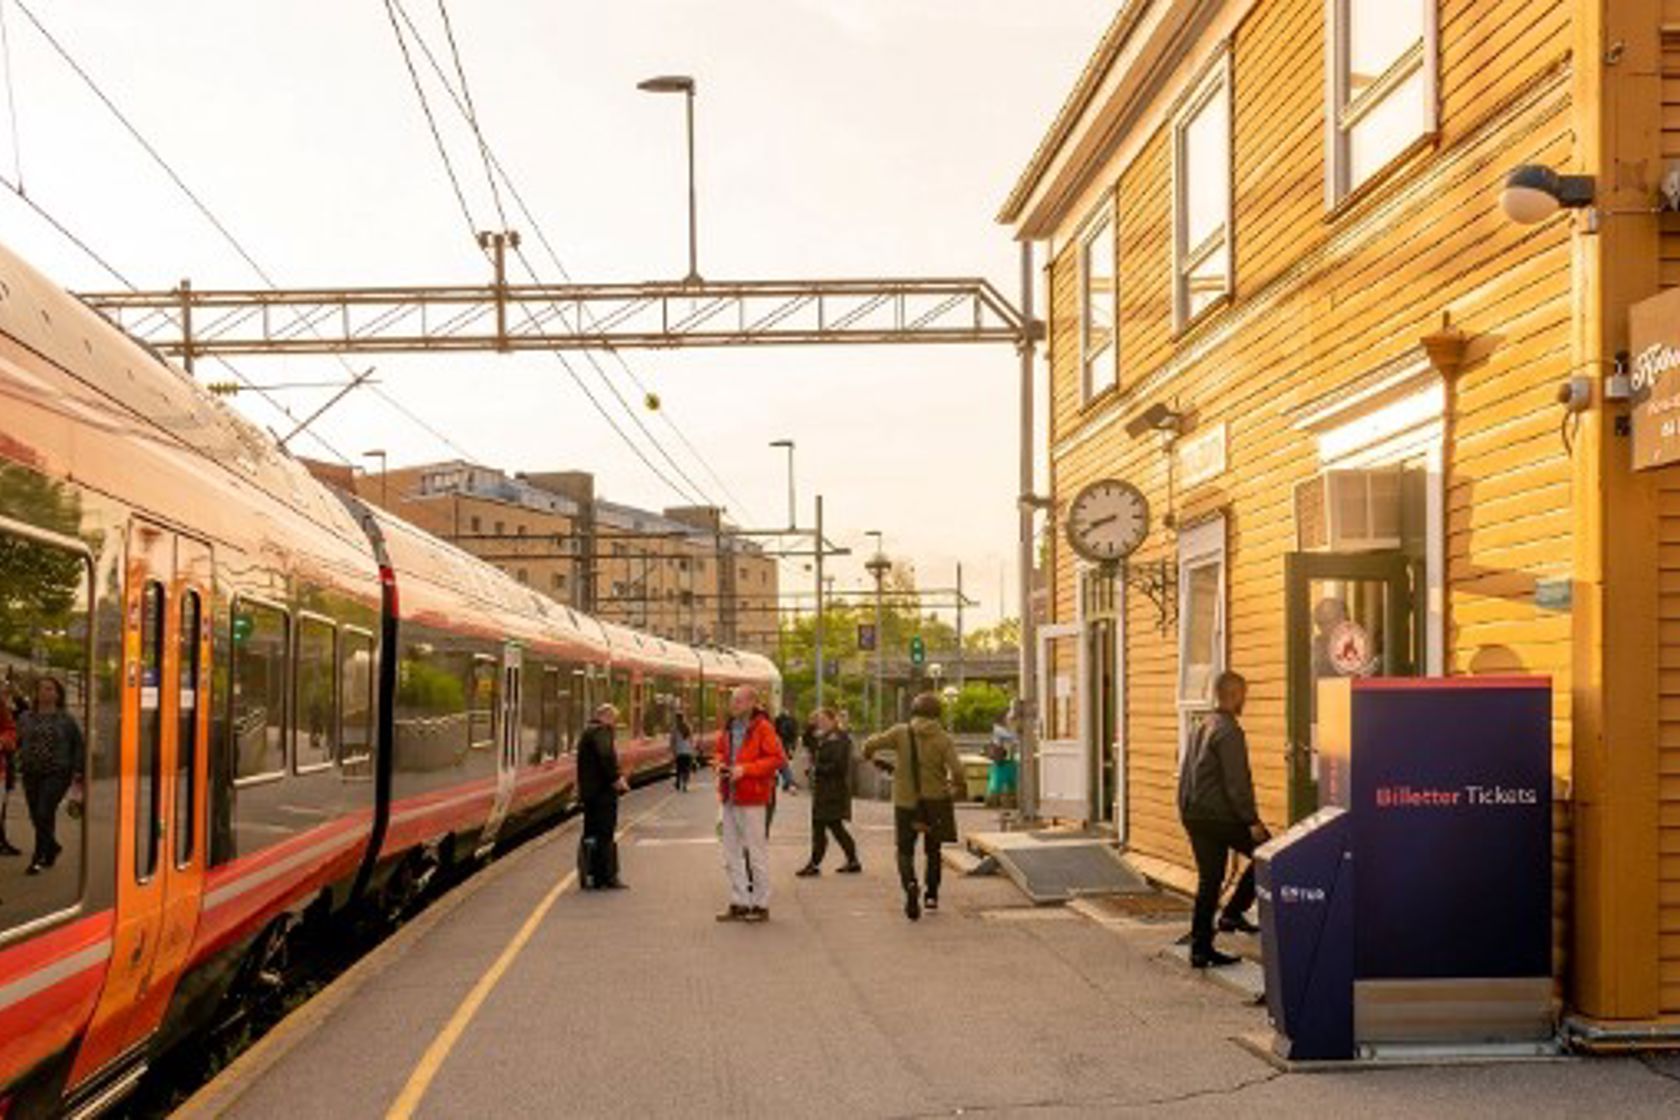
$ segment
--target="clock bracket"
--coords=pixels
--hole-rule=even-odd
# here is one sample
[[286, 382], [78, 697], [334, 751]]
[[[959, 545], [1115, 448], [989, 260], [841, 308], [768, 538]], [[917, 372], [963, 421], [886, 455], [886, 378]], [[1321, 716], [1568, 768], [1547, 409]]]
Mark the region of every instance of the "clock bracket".
[[1098, 577], [1110, 581], [1118, 580], [1125, 586], [1145, 596], [1157, 610], [1157, 631], [1165, 636], [1176, 626], [1178, 615], [1178, 580], [1175, 566], [1164, 558], [1156, 561], [1136, 562], [1128, 560], [1106, 561], [1098, 565]]

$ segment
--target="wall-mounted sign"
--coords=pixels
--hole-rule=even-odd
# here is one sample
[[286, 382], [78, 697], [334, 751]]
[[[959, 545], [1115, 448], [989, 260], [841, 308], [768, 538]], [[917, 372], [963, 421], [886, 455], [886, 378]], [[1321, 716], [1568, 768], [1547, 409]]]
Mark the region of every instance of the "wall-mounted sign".
[[1223, 421], [1182, 438], [1177, 446], [1179, 485], [1188, 489], [1212, 480], [1224, 472], [1227, 466], [1227, 426]]
[[1664, 466], [1680, 459], [1680, 289], [1672, 289], [1632, 306], [1629, 315], [1631, 355], [1630, 382], [1631, 394], [1632, 464], [1635, 470]]

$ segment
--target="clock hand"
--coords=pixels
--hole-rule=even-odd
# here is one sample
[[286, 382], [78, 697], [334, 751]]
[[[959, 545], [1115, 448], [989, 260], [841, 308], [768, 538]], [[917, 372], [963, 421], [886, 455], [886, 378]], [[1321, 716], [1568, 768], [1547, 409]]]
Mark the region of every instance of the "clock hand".
[[1118, 514], [1110, 514], [1093, 520], [1086, 525], [1086, 532], [1094, 531], [1118, 519]]

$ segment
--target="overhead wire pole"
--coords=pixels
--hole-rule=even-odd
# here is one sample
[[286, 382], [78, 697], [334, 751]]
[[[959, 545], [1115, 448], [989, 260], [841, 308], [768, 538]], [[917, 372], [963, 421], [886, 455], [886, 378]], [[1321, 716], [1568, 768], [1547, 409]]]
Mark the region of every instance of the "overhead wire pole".
[[1018, 730], [1020, 753], [1018, 804], [1020, 816], [1029, 821], [1037, 818], [1039, 785], [1037, 770], [1038, 728], [1037, 678], [1038, 674], [1037, 628], [1033, 610], [1033, 585], [1036, 512], [1043, 502], [1036, 492], [1034, 424], [1035, 323], [1033, 319], [1033, 248], [1030, 240], [1023, 240], [1020, 247], [1020, 319], [1023, 327], [1017, 343], [1020, 361], [1019, 382], [1019, 440], [1018, 557], [1020, 623], [1018, 700], [1021, 725]]

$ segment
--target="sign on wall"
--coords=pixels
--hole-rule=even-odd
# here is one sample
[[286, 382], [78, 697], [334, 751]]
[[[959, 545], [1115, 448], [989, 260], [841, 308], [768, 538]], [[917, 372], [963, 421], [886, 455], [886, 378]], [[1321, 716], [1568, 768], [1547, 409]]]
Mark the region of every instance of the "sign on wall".
[[1632, 466], [1636, 470], [1664, 466], [1680, 460], [1680, 289], [1672, 289], [1635, 305], [1630, 309], [1630, 362]]
[[1227, 465], [1227, 427], [1223, 421], [1182, 438], [1177, 445], [1179, 485], [1188, 489], [1212, 480], [1224, 472]]

